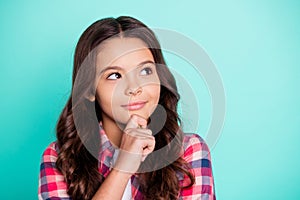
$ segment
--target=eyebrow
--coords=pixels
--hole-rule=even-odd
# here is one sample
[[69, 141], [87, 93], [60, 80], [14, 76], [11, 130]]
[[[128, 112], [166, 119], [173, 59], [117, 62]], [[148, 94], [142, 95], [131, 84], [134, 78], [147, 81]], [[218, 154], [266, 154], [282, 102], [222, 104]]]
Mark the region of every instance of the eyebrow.
[[[101, 70], [99, 74], [101, 74], [108, 70], [124, 70], [122, 67], [118, 66], [109, 66], [107, 67], [102, 70]], [[147, 61], [144, 61], [138, 64], [137, 67], [139, 67], [148, 63], [156, 64], [154, 62], [150, 60], [145, 60]]]

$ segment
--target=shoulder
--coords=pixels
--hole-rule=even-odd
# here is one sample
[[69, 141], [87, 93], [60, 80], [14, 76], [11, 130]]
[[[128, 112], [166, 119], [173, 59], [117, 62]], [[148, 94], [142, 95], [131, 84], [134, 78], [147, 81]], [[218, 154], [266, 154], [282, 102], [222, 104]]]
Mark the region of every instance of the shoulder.
[[184, 134], [183, 145], [185, 151], [186, 151], [192, 148], [192, 149], [196, 151], [198, 150], [205, 151], [209, 151], [209, 148], [205, 141], [202, 137], [197, 134], [193, 133], [186, 133]]
[[[192, 186], [188, 188], [184, 188], [181, 190], [180, 199], [211, 199], [209, 200], [215, 199], [214, 182], [213, 177], [211, 160], [209, 148], [204, 139], [197, 134], [185, 134], [184, 139], [184, 152], [183, 157], [189, 165], [191, 169], [190, 169], [195, 178], [195, 182]], [[190, 181], [186, 175], [182, 181], [182, 185], [186, 185]]]
[[67, 193], [67, 189], [68, 187], [64, 177], [62, 173], [58, 170], [56, 166], [56, 162], [58, 157], [58, 146], [56, 142], [52, 142], [46, 148], [43, 153], [42, 156], [40, 167], [39, 181], [38, 194], [38, 198], [41, 199], [60, 199], [60, 200], [64, 199], [69, 200], [70, 198], [68, 194]]
[[44, 151], [42, 155], [42, 163], [55, 163], [57, 159], [58, 155], [58, 149], [57, 142], [53, 142], [49, 144]]
[[[196, 134], [184, 134], [184, 152], [183, 157], [190, 167], [190, 171], [191, 171], [195, 178], [195, 182], [192, 187], [182, 189], [180, 195], [181, 199], [215, 199], [214, 190], [214, 182], [213, 177], [211, 160], [210, 153], [208, 146], [202, 137]], [[182, 182], [182, 185], [186, 185], [190, 180], [185, 176]]]
[[205, 140], [199, 135], [195, 133], [184, 133], [184, 141], [183, 139], [184, 145], [198, 144], [201, 144], [206, 145]]
[[184, 154], [184, 158], [188, 161], [191, 159], [199, 158], [197, 159], [205, 158], [209, 158], [210, 156], [210, 151], [208, 146], [203, 138], [197, 134], [193, 133], [185, 133], [184, 136], [183, 144]]

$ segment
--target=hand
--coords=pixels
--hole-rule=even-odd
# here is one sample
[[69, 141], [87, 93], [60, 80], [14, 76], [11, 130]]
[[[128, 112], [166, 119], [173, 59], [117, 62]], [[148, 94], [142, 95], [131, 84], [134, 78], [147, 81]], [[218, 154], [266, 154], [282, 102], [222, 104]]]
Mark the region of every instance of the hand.
[[132, 174], [136, 173], [142, 161], [146, 159], [147, 155], [151, 153], [154, 149], [155, 145], [155, 139], [152, 135], [152, 131], [149, 129], [147, 129], [147, 120], [137, 115], [132, 115], [127, 124], [124, 130], [120, 146], [120, 151], [114, 168], [120, 171], [126, 172]]

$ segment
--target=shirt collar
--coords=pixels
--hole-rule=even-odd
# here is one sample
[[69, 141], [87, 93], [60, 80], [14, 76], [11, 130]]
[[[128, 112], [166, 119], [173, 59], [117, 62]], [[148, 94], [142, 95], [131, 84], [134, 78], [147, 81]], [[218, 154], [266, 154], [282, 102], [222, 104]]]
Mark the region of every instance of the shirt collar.
[[99, 124], [99, 129], [100, 139], [101, 143], [99, 152], [98, 161], [99, 172], [105, 177], [109, 174], [109, 172], [113, 166], [116, 159], [119, 151], [118, 148], [114, 147], [108, 138], [103, 128], [102, 123], [101, 121]]
[[101, 143], [100, 152], [99, 152], [100, 154], [105, 152], [107, 153], [111, 152], [109, 153], [114, 153], [114, 152], [116, 149], [112, 144], [108, 138], [103, 128], [102, 123], [101, 121], [99, 124], [99, 131]]

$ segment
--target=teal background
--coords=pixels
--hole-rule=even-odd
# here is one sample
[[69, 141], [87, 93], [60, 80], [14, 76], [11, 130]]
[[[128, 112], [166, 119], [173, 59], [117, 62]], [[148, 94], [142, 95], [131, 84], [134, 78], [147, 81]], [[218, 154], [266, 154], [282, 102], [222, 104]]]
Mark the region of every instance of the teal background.
[[[249, 200], [270, 199], [274, 200], [291, 199], [300, 199], [300, 161], [299, 157], [300, 131], [300, 96], [299, 92], [300, 78], [300, 26], [299, 22], [300, 12], [300, 2], [288, 0], [268, 1], [180, 1], [98, 1], [18, 1], [0, 1], [0, 91], [1, 95], [0, 104], [0, 156], [1, 160], [0, 183], [1, 199], [37, 199], [37, 189], [40, 157], [47, 145], [55, 139], [55, 127], [58, 116], [70, 92], [72, 67], [72, 58], [77, 40], [84, 29], [97, 19], [110, 16], [129, 15], [136, 17], [151, 27], [157, 27], [175, 30], [190, 37], [203, 47], [216, 65], [222, 77], [226, 93], [226, 119], [222, 133], [216, 145], [211, 149], [217, 198], [228, 200], [238, 199]], [[198, 101], [203, 108], [202, 116], [210, 115], [210, 109], [204, 107], [208, 101], [203, 92], [205, 101]], [[208, 128], [209, 118], [203, 117], [203, 126]], [[205, 135], [205, 128], [198, 134]]]

